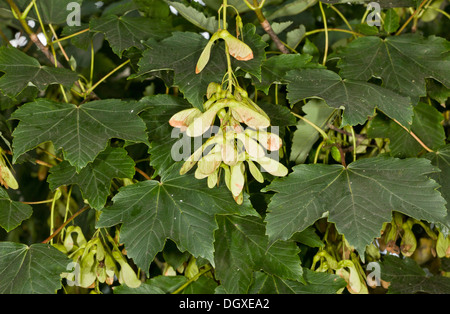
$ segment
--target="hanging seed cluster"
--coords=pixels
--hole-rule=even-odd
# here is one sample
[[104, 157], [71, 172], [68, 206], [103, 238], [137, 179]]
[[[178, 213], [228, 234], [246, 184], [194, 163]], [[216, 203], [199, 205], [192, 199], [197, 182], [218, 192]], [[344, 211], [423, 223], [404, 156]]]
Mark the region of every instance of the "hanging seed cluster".
[[111, 286], [114, 282], [116, 277], [122, 285], [123, 283], [132, 288], [136, 288], [140, 286], [141, 282], [134, 271], [118, 248], [114, 240], [108, 234], [108, 240], [112, 243], [113, 247], [111, 250], [99, 237], [94, 237], [87, 242], [79, 226], [69, 226], [66, 231], [66, 234], [62, 244], [53, 244], [57, 249], [66, 254], [72, 259], [75, 266], [73, 272], [62, 273], [62, 277], [67, 279], [70, 284], [84, 288], [93, 288], [100, 283], [105, 283]]
[[220, 176], [223, 171], [226, 185], [231, 192], [236, 202], [241, 205], [243, 198], [243, 190], [246, 179], [246, 163], [253, 177], [260, 182], [264, 181], [263, 175], [255, 163], [259, 164], [264, 170], [275, 176], [285, 176], [288, 171], [284, 165], [266, 155], [266, 151], [278, 151], [282, 145], [282, 141], [279, 136], [266, 130], [270, 125], [270, 120], [266, 113], [248, 97], [246, 91], [237, 86], [232, 94], [229, 90], [223, 90], [220, 84], [210, 83], [207, 90], [207, 101], [203, 104], [204, 110], [203, 112], [196, 108], [192, 108], [181, 111], [172, 116], [169, 122], [171, 126], [178, 128], [191, 138], [201, 136], [210, 130], [217, 117], [220, 122], [217, 133], [206, 140], [185, 162], [180, 170], [180, 174], [185, 174], [197, 164], [195, 175], [197, 179], [207, 178], [208, 187], [212, 188], [219, 184]]

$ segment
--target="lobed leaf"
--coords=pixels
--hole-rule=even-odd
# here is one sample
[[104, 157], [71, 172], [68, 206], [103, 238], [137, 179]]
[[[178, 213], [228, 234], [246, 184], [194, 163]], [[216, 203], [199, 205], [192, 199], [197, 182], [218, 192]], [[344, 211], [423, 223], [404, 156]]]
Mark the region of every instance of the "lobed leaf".
[[128, 254], [140, 268], [147, 270], [157, 253], [163, 249], [166, 239], [171, 239], [176, 243], [181, 252], [186, 250], [196, 257], [202, 257], [214, 263], [213, 231], [218, 228], [214, 217], [219, 214], [257, 215], [256, 211], [251, 207], [248, 200], [244, 200], [243, 205], [237, 205], [224, 185], [210, 190], [202, 181], [195, 179], [193, 175], [178, 175], [179, 168], [175, 168], [170, 176], [166, 176], [161, 182], [149, 180], [121, 188], [119, 192], [113, 199], [114, 204], [103, 209], [97, 227], [105, 227], [122, 224], [120, 240], [126, 247]]
[[62, 253], [48, 244], [35, 244], [28, 246], [24, 244], [8, 242], [0, 242], [0, 293], [5, 294], [44, 294], [55, 293], [61, 286], [61, 279], [60, 274], [68, 269], [67, 268], [72, 261]]
[[271, 198], [266, 219], [267, 225], [267, 233], [272, 241], [289, 239], [294, 233], [305, 229], [321, 217], [327, 216], [329, 222], [335, 223], [337, 229], [360, 254], [363, 260], [365, 247], [371, 243], [375, 237], [379, 237], [384, 223], [391, 221], [393, 210], [406, 214], [417, 219], [421, 219], [431, 222], [445, 222], [447, 211], [445, 207], [446, 202], [437, 190], [439, 186], [434, 180], [429, 179], [428, 175], [440, 171], [424, 159], [399, 159], [384, 157], [361, 159], [349, 164], [347, 168], [339, 165], [303, 164], [293, 167], [294, 172], [287, 177], [275, 180], [262, 191], [273, 191], [277, 193]]
[[50, 173], [47, 179], [51, 189], [54, 190], [61, 186], [75, 184], [79, 186], [83, 195], [88, 201], [91, 207], [99, 210], [104, 206], [110, 193], [111, 181], [114, 178], [133, 178], [135, 171], [134, 166], [134, 162], [127, 154], [126, 150], [121, 148], [114, 148], [108, 147], [105, 151], [101, 152], [94, 161], [82, 169], [78, 174], [76, 168], [65, 161], [50, 169]]
[[43, 143], [51, 141], [57, 150], [62, 149], [66, 160], [79, 171], [95, 158], [98, 154], [106, 148], [108, 140], [112, 138], [118, 138], [131, 141], [148, 143], [144, 122], [139, 118], [138, 114], [141, 109], [141, 105], [133, 101], [128, 102], [117, 99], [94, 101], [77, 106], [72, 104], [60, 103], [45, 99], [38, 99], [33, 102], [25, 104], [13, 113], [11, 119], [18, 119], [19, 123], [13, 133], [13, 147], [14, 153], [12, 162], [16, 162], [21, 155]]
[[0, 79], [0, 89], [3, 93], [13, 97], [21, 93], [27, 86], [32, 85], [36, 86], [39, 90], [44, 91], [49, 85], [60, 84], [70, 88], [79, 76], [74, 72], [66, 69], [44, 66], [43, 66], [34, 58], [29, 56], [16, 48], [8, 47], [0, 47], [0, 71], [5, 73]]

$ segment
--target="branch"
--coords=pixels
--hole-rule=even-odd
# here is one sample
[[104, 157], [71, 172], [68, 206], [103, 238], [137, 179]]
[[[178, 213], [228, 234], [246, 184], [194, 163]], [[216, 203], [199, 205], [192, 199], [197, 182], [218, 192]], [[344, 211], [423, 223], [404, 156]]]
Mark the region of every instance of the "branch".
[[422, 8], [424, 5], [428, 0], [423, 0], [421, 4], [419, 6], [409, 18], [397, 32], [396, 31], [396, 36], [400, 34], [410, 22], [418, 13]]
[[47, 243], [57, 235], [67, 224], [79, 215], [91, 207], [87, 205], [88, 206], [86, 206], [82, 208], [73, 215], [63, 224], [46, 239], [43, 241], [42, 242], [43, 244]]
[[289, 51], [273, 30], [270, 24], [263, 14], [259, 4], [257, 0], [253, 0], [255, 6], [253, 9], [258, 19], [258, 20], [265, 31], [271, 38], [276, 45], [279, 50], [284, 54], [289, 54]]

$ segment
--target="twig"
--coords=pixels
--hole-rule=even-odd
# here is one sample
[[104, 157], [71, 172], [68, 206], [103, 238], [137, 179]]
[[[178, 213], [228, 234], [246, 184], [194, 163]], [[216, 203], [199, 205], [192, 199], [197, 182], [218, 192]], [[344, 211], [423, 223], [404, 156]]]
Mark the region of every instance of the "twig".
[[328, 138], [327, 134], [325, 133], [323, 129], [322, 129], [318, 126], [312, 122], [310, 121], [306, 118], [293, 112], [290, 113], [293, 115], [299, 118], [304, 121], [311, 126], [318, 132], [321, 134], [324, 139], [325, 140], [329, 139]]
[[[328, 122], [327, 127], [333, 130], [342, 134], [348, 135], [349, 136], [353, 136], [353, 134], [344, 130], [340, 129], [337, 127], [329, 123]], [[359, 138], [363, 140], [367, 138], [365, 135], [355, 133], [355, 137]]]
[[258, 20], [265, 31], [271, 38], [272, 40], [280, 51], [284, 54], [289, 54], [289, 51], [273, 30], [270, 24], [264, 15], [258, 2], [258, 0], [253, 0], [254, 5], [255, 7], [253, 8]]
[[421, 4], [419, 6], [414, 12], [403, 25], [395, 34], [396, 36], [402, 33], [402, 32], [405, 28], [411, 21], [417, 13], [421, 10], [424, 5], [428, 0], [423, 0]]
[[43, 244], [47, 243], [57, 235], [66, 225], [78, 216], [85, 211], [91, 207], [87, 205], [86, 206], [82, 208], [69, 218], [68, 218], [66, 222], [64, 223], [55, 231], [46, 239], [43, 241], [42, 242]]
[[145, 173], [145, 172], [140, 169], [136, 167], [135, 166], [135, 170], [142, 175], [145, 179], [150, 180], [152, 179]]
[[328, 28], [327, 24], [326, 15], [321, 2], [319, 0], [319, 5], [322, 15], [324, 25], [325, 33], [325, 44], [323, 60], [323, 65], [327, 64], [326, 63], [328, 52], [329, 39], [328, 38]]
[[398, 121], [395, 119], [393, 119], [393, 120], [414, 138], [423, 148], [429, 152], [435, 152], [431, 149], [425, 144], [410, 130], [409, 130]]

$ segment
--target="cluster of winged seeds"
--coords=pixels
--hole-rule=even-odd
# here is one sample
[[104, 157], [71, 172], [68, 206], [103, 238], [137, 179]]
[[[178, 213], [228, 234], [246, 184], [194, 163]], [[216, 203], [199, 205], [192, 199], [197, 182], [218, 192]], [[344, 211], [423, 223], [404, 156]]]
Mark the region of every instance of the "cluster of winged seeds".
[[[208, 186], [211, 188], [219, 184], [221, 170], [224, 171], [226, 185], [231, 192], [235, 200], [239, 205], [243, 200], [243, 190], [246, 179], [244, 162], [246, 162], [253, 177], [260, 182], [265, 181], [255, 162], [259, 164], [264, 170], [275, 176], [285, 176], [288, 172], [287, 168], [276, 160], [267, 156], [266, 151], [278, 151], [282, 145], [282, 141], [279, 136], [266, 130], [270, 125], [270, 120], [266, 113], [248, 97], [247, 92], [237, 85], [232, 93], [228, 90], [222, 89], [221, 85], [216, 83], [210, 83], [207, 90], [207, 101], [203, 104], [204, 112], [196, 108], [192, 108], [181, 111], [172, 116], [169, 122], [171, 126], [178, 128], [188, 136], [193, 137], [203, 136], [210, 129], [218, 116], [220, 124], [215, 134], [207, 139], [185, 162], [180, 170], [180, 174], [185, 174], [198, 162], [195, 177], [199, 179], [207, 178]], [[248, 125], [245, 129], [242, 124]]]

